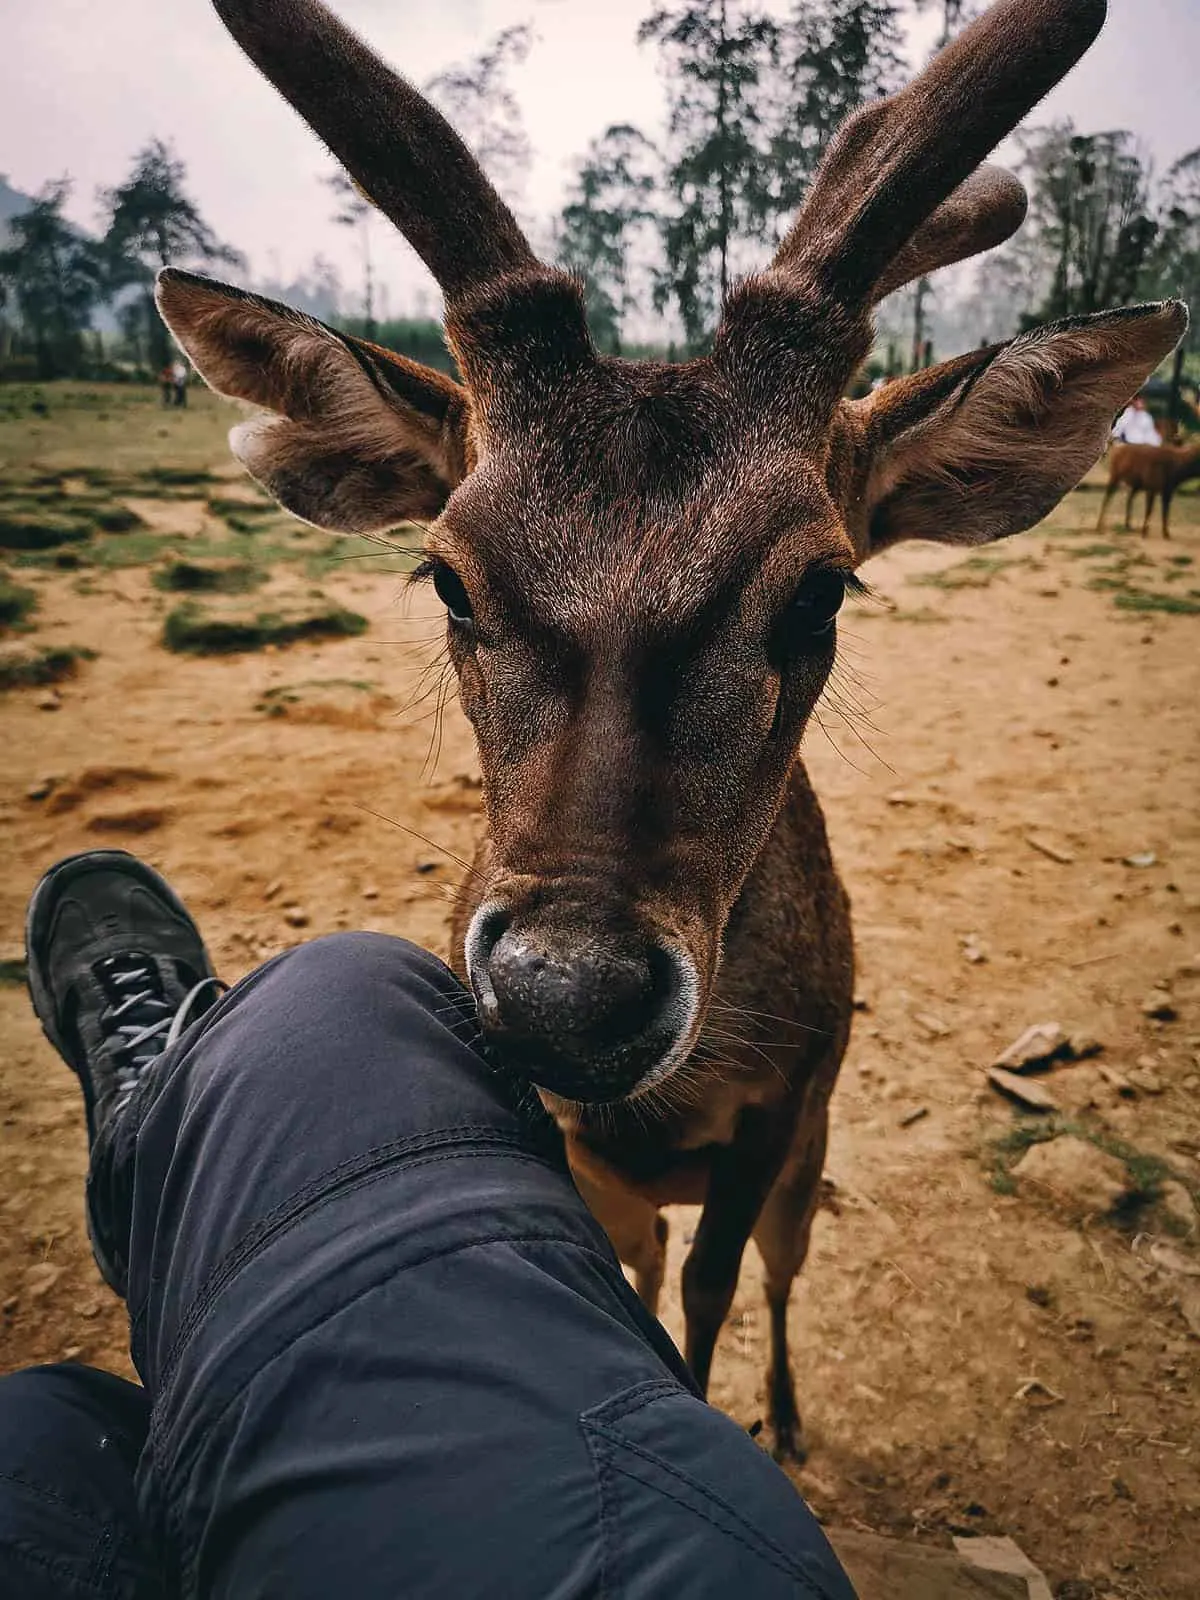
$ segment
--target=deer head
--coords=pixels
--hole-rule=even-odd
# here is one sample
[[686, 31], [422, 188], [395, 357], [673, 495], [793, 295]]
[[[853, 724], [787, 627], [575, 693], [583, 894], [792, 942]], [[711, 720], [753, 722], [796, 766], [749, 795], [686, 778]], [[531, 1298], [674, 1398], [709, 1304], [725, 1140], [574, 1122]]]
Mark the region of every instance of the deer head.
[[315, 0], [216, 0], [232, 34], [417, 250], [440, 284], [462, 384], [256, 296], [169, 269], [158, 280], [161, 313], [212, 388], [264, 408], [230, 435], [235, 455], [286, 508], [321, 527], [358, 533], [426, 519], [425, 575], [446, 605], [449, 649], [478, 742], [492, 848], [487, 888], [464, 951], [484, 1032], [519, 1048], [526, 1072], [545, 1088], [579, 1102], [637, 1097], [664, 1081], [688, 1054], [703, 1022], [730, 910], [777, 814], [805, 726], [834, 663], [837, 612], [862, 560], [906, 536], [973, 544], [1009, 536], [1041, 519], [1102, 452], [1114, 411], [1181, 337], [1187, 312], [1173, 301], [1057, 324], [953, 360], [854, 402], [842, 393], [870, 347], [872, 306], [888, 290], [1007, 238], [1025, 214], [1021, 185], [980, 161], [1083, 53], [1103, 23], [1104, 0], [1004, 0], [964, 32], [902, 93], [859, 110], [834, 139], [803, 208], [770, 267], [732, 292], [710, 356], [675, 366], [600, 358], [588, 338], [579, 283], [537, 262], [513, 218], [450, 126]]

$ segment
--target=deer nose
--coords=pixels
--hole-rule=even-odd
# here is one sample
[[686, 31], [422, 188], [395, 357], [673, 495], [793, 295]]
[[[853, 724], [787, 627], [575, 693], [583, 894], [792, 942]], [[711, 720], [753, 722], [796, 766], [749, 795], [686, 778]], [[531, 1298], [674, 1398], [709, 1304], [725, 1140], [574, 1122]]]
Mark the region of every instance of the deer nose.
[[671, 1050], [681, 1036], [684, 1013], [679, 957], [665, 947], [639, 936], [567, 938], [509, 924], [504, 913], [493, 913], [473, 930], [469, 961], [483, 1030], [534, 1083], [566, 1098], [590, 1101], [618, 1099], [629, 1093]]

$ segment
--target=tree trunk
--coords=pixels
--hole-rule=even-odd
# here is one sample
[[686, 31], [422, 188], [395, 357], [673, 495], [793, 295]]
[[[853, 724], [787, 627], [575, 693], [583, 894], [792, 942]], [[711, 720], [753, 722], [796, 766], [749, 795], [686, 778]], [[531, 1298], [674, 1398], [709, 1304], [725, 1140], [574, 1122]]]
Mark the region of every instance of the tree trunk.
[[1185, 340], [1181, 342], [1175, 349], [1172, 367], [1167, 415], [1174, 431], [1174, 436], [1178, 439], [1182, 428], [1182, 384], [1185, 356]]
[[914, 292], [913, 332], [910, 370], [915, 373], [921, 369], [924, 363], [925, 344], [924, 331], [924, 303], [931, 286], [928, 277], [921, 277], [916, 284]]

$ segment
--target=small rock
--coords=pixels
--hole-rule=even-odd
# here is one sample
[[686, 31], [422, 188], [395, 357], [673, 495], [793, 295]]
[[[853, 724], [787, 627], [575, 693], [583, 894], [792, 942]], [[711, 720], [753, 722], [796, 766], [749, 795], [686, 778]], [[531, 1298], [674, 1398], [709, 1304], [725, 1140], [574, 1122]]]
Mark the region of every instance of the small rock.
[[292, 928], [300, 929], [308, 926], [310, 921], [308, 913], [298, 907], [289, 907], [284, 914], [284, 920]]
[[918, 1012], [913, 1014], [913, 1019], [932, 1039], [939, 1039], [949, 1037], [952, 1031], [948, 1025], [933, 1014], [925, 1012]]
[[1156, 853], [1152, 851], [1144, 851], [1131, 854], [1122, 858], [1123, 864], [1135, 868], [1147, 868], [1156, 865], [1157, 861]]
[[979, 964], [988, 961], [987, 952], [978, 934], [969, 934], [962, 937], [960, 941], [964, 958], [970, 963]]
[[283, 890], [283, 882], [276, 880], [267, 885], [262, 892], [262, 897], [264, 901], [269, 901], [275, 898]]
[[1039, 1284], [1029, 1284], [1026, 1288], [1026, 1298], [1033, 1304], [1042, 1309], [1047, 1309], [1052, 1305], [1053, 1297], [1052, 1292], [1049, 1287]]
[[19, 943], [0, 947], [0, 981], [11, 983], [24, 983], [27, 977], [27, 957], [25, 947]]
[[918, 1106], [907, 1112], [898, 1119], [898, 1126], [903, 1129], [913, 1125], [929, 1115], [928, 1107]]
[[859, 992], [854, 995], [852, 1003], [852, 1009], [857, 1012], [861, 1012], [865, 1013], [870, 1012], [871, 1006], [868, 998], [864, 993]]
[[1128, 1080], [1137, 1089], [1147, 1094], [1158, 1095], [1164, 1093], [1165, 1085], [1161, 1077], [1151, 1068], [1139, 1066], [1129, 1070]]
[[54, 787], [54, 780], [50, 778], [41, 778], [26, 790], [26, 798], [32, 801], [40, 801], [49, 797]]
[[361, 895], [364, 900], [372, 901], [378, 899], [380, 891], [377, 887], [372, 885], [364, 887], [361, 891]]
[[998, 1090], [1029, 1108], [1041, 1112], [1051, 1112], [1058, 1109], [1058, 1102], [1048, 1091], [1037, 1082], [993, 1066], [987, 1073], [988, 1081]]
[[1058, 864], [1073, 864], [1076, 859], [1074, 853], [1039, 834], [1028, 834], [1026, 838], [1026, 843], [1039, 852]]
[[61, 700], [56, 694], [48, 694], [38, 698], [35, 703], [37, 709], [44, 711], [51, 712], [56, 711], [61, 708]]
[[886, 796], [886, 803], [893, 806], [901, 806], [905, 807], [913, 805], [915, 802], [913, 797], [907, 792], [901, 790], [897, 790], [890, 793]]
[[1028, 1071], [1064, 1057], [1068, 1050], [1068, 1037], [1058, 1022], [1045, 1022], [1030, 1026], [994, 1060], [993, 1065], [998, 1068], [1019, 1072]]
[[68, 1362], [78, 1361], [83, 1353], [83, 1347], [79, 1345], [73, 1345], [62, 1350], [62, 1360]]
[[1074, 1211], [1086, 1214], [1110, 1211], [1122, 1201], [1128, 1192], [1128, 1175], [1123, 1163], [1075, 1135], [1063, 1135], [1031, 1147], [1013, 1169], [1014, 1176], [1047, 1192]]
[[1101, 1077], [1120, 1095], [1127, 1098], [1133, 1098], [1137, 1092], [1125, 1076], [1114, 1068], [1108, 1065], [1100, 1065], [1098, 1069]]
[[1067, 1053], [1072, 1060], [1086, 1060], [1103, 1052], [1104, 1047], [1101, 1041], [1084, 1031], [1077, 1031], [1070, 1034], [1067, 1041]]
[[1166, 1213], [1182, 1226], [1189, 1235], [1196, 1234], [1199, 1219], [1197, 1213], [1196, 1206], [1188, 1189], [1176, 1180], [1167, 1180], [1162, 1186], [1160, 1201]]
[[2, 1310], [5, 1315], [12, 1315], [19, 1309], [19, 1297], [15, 1295], [11, 1295], [4, 1300]]
[[424, 861], [418, 862], [415, 869], [418, 874], [426, 875], [437, 870], [442, 863], [435, 860]]
[[43, 1262], [28, 1268], [24, 1275], [24, 1284], [31, 1298], [39, 1301], [54, 1287], [61, 1275], [61, 1268], [49, 1262]]
[[1162, 988], [1154, 989], [1142, 1006], [1142, 1012], [1147, 1018], [1165, 1022], [1178, 1021], [1178, 1011], [1168, 991]]

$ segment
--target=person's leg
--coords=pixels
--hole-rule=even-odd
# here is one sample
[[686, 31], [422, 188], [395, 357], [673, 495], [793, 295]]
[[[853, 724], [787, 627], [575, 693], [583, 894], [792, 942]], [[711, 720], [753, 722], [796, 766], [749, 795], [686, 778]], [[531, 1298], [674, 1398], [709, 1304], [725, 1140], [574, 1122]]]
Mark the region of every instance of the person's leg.
[[379, 1596], [727, 1595], [851, 1595], [816, 1526], [787, 1481], [736, 1426], [699, 1402], [678, 1353], [629, 1288], [607, 1241], [569, 1181], [557, 1133], [534, 1099], [494, 1073], [474, 1046], [471, 1000], [442, 963], [397, 939], [343, 934], [282, 955], [224, 997], [145, 1078], [130, 1106], [130, 1133], [97, 1142], [91, 1195], [99, 1236], [126, 1244], [135, 1359], [152, 1401], [150, 1440], [139, 1471], [141, 1504], [172, 1587], [204, 1595]]
[[160, 1592], [143, 1545], [133, 1478], [148, 1428], [149, 1404], [142, 1389], [111, 1374], [74, 1364], [27, 1369], [0, 1379], [0, 1594], [13, 1600], [153, 1600]]

